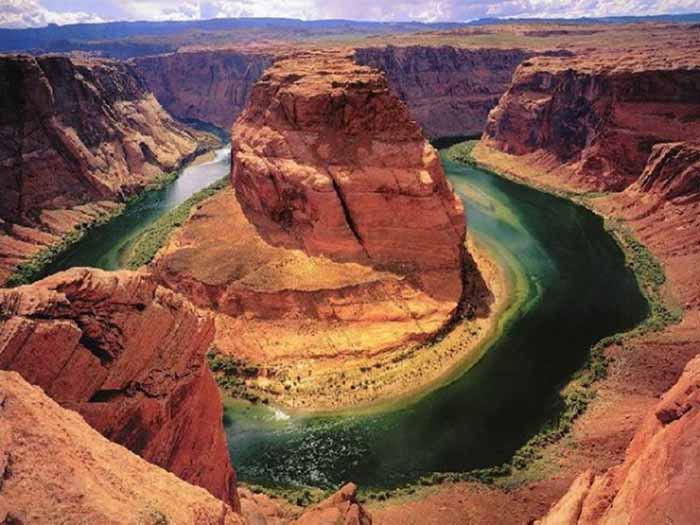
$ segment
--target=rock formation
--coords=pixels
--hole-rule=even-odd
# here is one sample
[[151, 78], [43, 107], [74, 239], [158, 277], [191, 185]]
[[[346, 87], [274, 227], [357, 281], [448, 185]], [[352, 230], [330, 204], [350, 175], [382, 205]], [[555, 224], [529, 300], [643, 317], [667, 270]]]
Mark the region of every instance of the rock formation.
[[267, 53], [232, 49], [183, 51], [170, 54], [142, 57], [133, 60], [133, 64], [163, 107], [176, 117], [201, 120], [228, 130], [246, 105], [253, 85], [271, 62], [271, 55]]
[[449, 46], [408, 46], [404, 47], [389, 46], [372, 48], [358, 48], [354, 56], [359, 64], [370, 66], [384, 71], [390, 86], [409, 108], [413, 117], [420, 125], [425, 135], [430, 138], [481, 134], [488, 114], [509, 87], [513, 73], [518, 65], [533, 53], [518, 49], [462, 49]]
[[587, 470], [573, 483], [569, 491], [539, 523], [543, 525], [576, 525], [689, 523], [700, 522], [700, 508], [697, 504], [700, 493], [700, 439], [700, 356], [690, 361], [678, 382], [663, 397], [654, 409], [647, 415], [627, 450], [624, 463], [598, 476]]
[[[153, 262], [152, 270], [165, 285], [188, 296], [195, 304], [218, 312], [215, 347], [222, 353], [245, 361], [261, 375], [255, 396], [273, 396], [276, 402], [302, 407], [369, 402], [413, 388], [435, 377], [449, 359], [456, 359], [460, 354], [441, 355], [436, 349], [408, 354], [432, 361], [417, 363], [408, 357], [389, 354], [429, 341], [453, 320], [479, 280], [477, 275], [466, 277], [466, 267], [475, 268], [465, 249], [465, 220], [463, 207], [444, 175], [437, 152], [427, 143], [406, 107], [388, 87], [382, 72], [353, 63], [351, 52], [299, 52], [280, 58], [254, 87], [248, 107], [233, 128], [233, 190], [226, 190], [200, 205]], [[369, 384], [367, 370], [374, 366], [383, 377]], [[474, 324], [469, 337], [482, 337], [486, 326]], [[338, 389], [348, 389], [344, 394], [326, 387], [335, 376]], [[286, 386], [291, 379], [304, 376], [304, 382]]]
[[43, 388], [46, 393], [65, 407], [78, 411], [91, 426], [113, 441], [123, 445], [148, 461], [167, 469], [187, 481], [205, 488], [215, 496], [238, 508], [235, 477], [230, 461], [222, 424], [222, 404], [217, 386], [205, 362], [205, 356], [213, 337], [213, 322], [180, 296], [160, 286], [148, 274], [127, 272], [110, 273], [97, 270], [72, 269], [28, 286], [0, 291], [0, 369], [16, 370], [28, 381]]
[[248, 523], [227, 505], [201, 488], [188, 484], [162, 469], [147, 462], [120, 446], [107, 440], [87, 424], [79, 414], [61, 407], [38, 388], [30, 385], [17, 373], [0, 371], [0, 522], [6, 524], [86, 523], [105, 525], [117, 524], [152, 525], [167, 523], [174, 525], [242, 525]]
[[61, 56], [39, 56], [7, 55], [0, 58], [0, 223], [0, 283], [4, 280], [17, 264], [43, 247], [57, 242], [60, 236], [114, 209], [116, 201], [124, 200], [165, 172], [175, 169], [197, 150], [196, 138], [167, 114], [129, 66], [118, 62], [81, 62]]
[[350, 57], [339, 53], [310, 52], [288, 56], [277, 61], [254, 88], [249, 106], [233, 129], [233, 182], [237, 196], [248, 218], [268, 241], [275, 245], [299, 248], [312, 255], [325, 255], [335, 260], [359, 262], [405, 275], [433, 296], [458, 301], [462, 291], [461, 278], [465, 231], [464, 209], [446, 179], [437, 153], [425, 140], [404, 104], [389, 90], [384, 76], [375, 70], [354, 64]]
[[538, 57], [525, 62], [516, 70], [512, 85], [488, 118], [483, 137], [487, 145], [515, 155], [528, 155], [534, 166], [542, 171], [551, 171], [577, 189], [598, 190], [622, 190], [639, 177], [655, 144], [680, 141], [700, 135], [700, 68], [691, 55], [668, 58], [660, 55], [628, 56], [624, 54], [594, 54], [569, 58]]
[[654, 194], [665, 200], [672, 200], [679, 204], [684, 204], [697, 201], [700, 196], [700, 143], [682, 142], [675, 143], [660, 143], [653, 147], [645, 168], [637, 182], [629, 189]]

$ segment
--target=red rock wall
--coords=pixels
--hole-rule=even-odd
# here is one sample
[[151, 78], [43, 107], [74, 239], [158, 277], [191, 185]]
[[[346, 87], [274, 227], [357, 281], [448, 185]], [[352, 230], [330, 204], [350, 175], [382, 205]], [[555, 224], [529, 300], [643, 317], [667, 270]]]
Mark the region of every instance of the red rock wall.
[[160, 286], [148, 274], [128, 272], [109, 273], [97, 270], [75, 269], [58, 274], [29, 286], [0, 291], [0, 369], [19, 371], [28, 382], [41, 386], [45, 392], [65, 407], [78, 411], [89, 424], [108, 438], [123, 445], [152, 463], [163, 467], [187, 481], [205, 488], [238, 509], [235, 474], [231, 466], [222, 423], [222, 405], [218, 388], [206, 364], [205, 356], [214, 335], [213, 321], [180, 296]]
[[552, 162], [558, 170], [561, 166], [585, 189], [602, 190], [621, 190], [634, 182], [640, 175], [655, 144], [685, 140], [700, 135], [700, 67], [669, 62], [634, 65], [634, 57], [626, 57], [628, 62], [620, 62], [620, 57], [582, 57], [575, 59], [535, 58], [522, 64], [515, 73], [512, 86], [489, 116], [483, 137], [488, 145], [514, 155], [536, 154], [542, 156], [542, 170], [548, 170]]
[[0, 218], [8, 222], [34, 226], [40, 224], [39, 213], [45, 209], [65, 208], [100, 200], [118, 200], [133, 193], [164, 172], [174, 169], [196, 151], [196, 139], [165, 112], [128, 65], [116, 62], [77, 63], [64, 56], [39, 56], [7, 55], [0, 58], [0, 166]]
[[132, 61], [141, 76], [162, 105], [172, 114], [179, 118], [202, 120], [228, 130], [245, 107], [253, 85], [258, 79], [272, 60], [269, 54], [228, 50], [200, 50], [137, 58]]
[[700, 357], [696, 357], [688, 363], [680, 379], [663, 397], [656, 407], [647, 415], [627, 450], [624, 463], [597, 476], [588, 470], [579, 476], [565, 495], [538, 524], [542, 525], [575, 525], [654, 524], [671, 523], [688, 524], [700, 522], [700, 507], [697, 503], [700, 496], [700, 395]]
[[301, 248], [313, 255], [325, 255], [337, 260], [361, 262], [407, 275], [435, 297], [459, 300], [462, 290], [462, 259], [464, 251], [465, 222], [462, 204], [447, 182], [437, 153], [425, 140], [405, 105], [390, 91], [384, 76], [377, 71], [354, 63], [350, 54], [311, 52], [281, 57], [253, 88], [249, 106], [233, 128], [233, 181], [237, 196], [246, 214], [262, 235], [272, 243]]
[[354, 56], [358, 63], [382, 70], [385, 74], [390, 86], [409, 108], [413, 117], [417, 121], [428, 138], [481, 134], [488, 114], [508, 88], [516, 67], [533, 53], [518, 49], [462, 49], [449, 46], [428, 47], [424, 46], [413, 46], [401, 47], [390, 46], [375, 48], [358, 48]]

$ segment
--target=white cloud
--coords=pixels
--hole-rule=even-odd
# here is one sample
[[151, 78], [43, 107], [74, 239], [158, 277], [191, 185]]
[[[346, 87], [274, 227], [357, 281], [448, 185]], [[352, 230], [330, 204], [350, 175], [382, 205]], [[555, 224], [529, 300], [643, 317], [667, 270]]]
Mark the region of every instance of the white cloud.
[[53, 23], [61, 25], [65, 24], [85, 22], [99, 22], [104, 20], [101, 17], [93, 13], [89, 13], [81, 11], [64, 11], [60, 12], [44, 8], [38, 0], [0, 0], [0, 27], [18, 28], [25, 27], [40, 27]]
[[306, 19], [342, 18], [360, 20], [401, 21], [413, 20], [426, 22], [447, 21], [464, 21], [489, 16], [512, 17], [559, 17], [631, 15], [700, 12], [700, 0], [439, 0], [183, 0], [101, 0], [97, 1], [79, 0], [0, 0], [0, 27], [17, 27], [42, 26], [52, 22], [60, 24], [109, 20], [185, 20], [222, 17], [282, 17]]

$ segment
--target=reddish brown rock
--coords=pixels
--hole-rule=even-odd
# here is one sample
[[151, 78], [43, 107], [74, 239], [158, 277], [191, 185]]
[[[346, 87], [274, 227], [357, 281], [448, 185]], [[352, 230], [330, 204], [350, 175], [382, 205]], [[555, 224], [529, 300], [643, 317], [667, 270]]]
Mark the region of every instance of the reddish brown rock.
[[214, 495], [238, 508], [235, 477], [230, 461], [222, 424], [222, 405], [218, 388], [205, 362], [205, 356], [213, 337], [213, 321], [180, 296], [160, 286], [148, 274], [127, 272], [110, 273], [97, 270], [75, 269], [58, 274], [34, 284], [0, 292], [0, 368], [17, 371], [29, 382], [38, 385], [65, 407], [78, 411], [90, 425], [108, 438], [128, 448], [150, 462], [163, 467], [187, 481], [205, 488]]
[[357, 488], [354, 484], [350, 483], [343, 487], [337, 492], [317, 505], [305, 511], [301, 517], [293, 525], [371, 525], [372, 521], [371, 517], [363, 507], [358, 502], [356, 498]]
[[582, 55], [576, 58], [535, 58], [524, 63], [516, 70], [512, 85], [488, 118], [483, 137], [487, 145], [513, 155], [529, 155], [535, 166], [542, 171], [553, 171], [565, 181], [580, 189], [597, 190], [620, 190], [637, 181], [655, 144], [687, 140], [700, 135], [700, 67], [691, 56], [629, 56], [619, 53], [608, 56], [604, 54]]
[[629, 524], [697, 523], [700, 519], [700, 507], [696, 504], [700, 496], [700, 388], [700, 356], [689, 362], [677, 384], [668, 391], [654, 409], [646, 417], [627, 450], [624, 463], [598, 476], [592, 476], [590, 472], [584, 473], [575, 481], [570, 490], [540, 523], [544, 525]]
[[7, 55], [0, 58], [0, 222], [0, 283], [4, 281], [18, 264], [43, 248], [58, 241], [60, 236], [111, 212], [115, 201], [122, 201], [164, 173], [175, 169], [197, 151], [197, 138], [175, 121], [165, 112], [131, 67], [122, 63], [107, 61], [80, 62], [63, 56], [39, 56]]
[[228, 49], [219, 50], [196, 50], [136, 58], [132, 62], [160, 103], [172, 114], [180, 118], [195, 119], [211, 123], [222, 128], [229, 129], [246, 105], [253, 85], [273, 59], [269, 53]]
[[465, 228], [464, 209], [446, 179], [436, 152], [425, 140], [404, 104], [389, 90], [384, 76], [376, 70], [355, 64], [350, 56], [340, 52], [303, 52], [280, 58], [253, 89], [249, 106], [233, 129], [234, 159], [233, 184], [244, 211], [265, 239], [273, 244], [299, 248], [313, 255], [324, 255], [340, 261], [360, 262], [404, 275], [433, 296], [457, 302], [461, 297]]
[[682, 142], [675, 143], [662, 143], [654, 146], [645, 168], [639, 179], [631, 189], [656, 195], [665, 200], [673, 200], [680, 205], [697, 201], [700, 196], [700, 143]]
[[358, 63], [382, 70], [385, 74], [390, 86], [409, 108], [412, 116], [420, 125], [425, 135], [430, 138], [481, 134], [488, 114], [508, 88], [515, 68], [533, 53], [519, 49], [462, 49], [450, 46], [415, 46], [397, 47], [391, 46], [356, 49], [355, 58]]
[[145, 461], [126, 449], [106, 439], [87, 424], [79, 414], [61, 407], [37, 387], [29, 385], [18, 373], [0, 371], [0, 523], [11, 524], [84, 523], [106, 525], [153, 525], [167, 523], [174, 525], [246, 525], [246, 521], [229, 507], [203, 489], [189, 484], [160, 468]]

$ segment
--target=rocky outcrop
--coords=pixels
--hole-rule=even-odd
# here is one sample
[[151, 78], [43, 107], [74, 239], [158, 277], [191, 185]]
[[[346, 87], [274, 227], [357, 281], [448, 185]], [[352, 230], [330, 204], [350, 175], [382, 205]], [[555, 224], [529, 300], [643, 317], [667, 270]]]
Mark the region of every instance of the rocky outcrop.
[[343, 487], [337, 492], [325, 500], [313, 507], [305, 511], [303, 515], [293, 524], [295, 525], [371, 525], [372, 521], [370, 516], [362, 506], [357, 502], [357, 488], [354, 484], [350, 483]]
[[631, 189], [653, 194], [665, 200], [675, 200], [679, 205], [697, 201], [700, 196], [700, 143], [682, 142], [675, 143], [663, 143], [655, 145], [640, 178]]
[[357, 262], [401, 274], [435, 297], [448, 298], [457, 303], [461, 295], [465, 229], [464, 209], [446, 179], [437, 153], [426, 141], [403, 103], [390, 91], [382, 74], [370, 68], [356, 65], [350, 56], [332, 52], [310, 52], [290, 55], [277, 61], [254, 88], [248, 108], [235, 124], [233, 132], [233, 183], [244, 212], [265, 239], [275, 245], [299, 248], [312, 255], [324, 255], [335, 260]]
[[167, 523], [174, 525], [245, 525], [246, 521], [228, 506], [202, 489], [189, 484], [105, 438], [87, 424], [79, 414], [63, 408], [44, 394], [40, 388], [30, 385], [17, 373], [0, 371], [0, 523], [19, 524], [74, 523], [152, 525]]
[[435, 138], [481, 134], [488, 114], [508, 88], [514, 71], [521, 62], [533, 54], [520, 49], [463, 49], [450, 46], [410, 46], [404, 47], [388, 46], [373, 48], [358, 48], [354, 57], [358, 63], [382, 70], [385, 74], [390, 86], [409, 108], [413, 117], [419, 124], [427, 137]]
[[[252, 374], [222, 380], [237, 395], [305, 409], [337, 409], [404, 395], [430, 382], [486, 336], [492, 296], [465, 248], [465, 214], [461, 203], [446, 179], [437, 152], [427, 143], [405, 106], [389, 88], [381, 71], [354, 63], [351, 51], [313, 51], [281, 56], [254, 87], [249, 105], [233, 127], [233, 186], [201, 204], [151, 263], [151, 270], [163, 283], [189, 297], [197, 305], [216, 311], [216, 348], [221, 357], [241, 361]], [[430, 345], [461, 315], [473, 320], [449, 345]]]
[[486, 144], [510, 154], [530, 156], [532, 163], [543, 172], [552, 171], [577, 189], [598, 190], [621, 190], [635, 182], [640, 175], [655, 144], [681, 141], [700, 136], [700, 69], [692, 57], [675, 59], [662, 56], [582, 55], [574, 59], [547, 58], [539, 57], [525, 62], [516, 70], [511, 87], [489, 116], [483, 137]]
[[697, 459], [700, 453], [700, 358], [696, 357], [688, 363], [681, 377], [646, 417], [627, 450], [624, 463], [597, 476], [588, 471], [579, 476], [569, 491], [539, 524], [574, 525], [696, 523], [700, 520], [700, 507], [696, 504], [700, 493], [700, 463]]
[[134, 66], [158, 100], [170, 113], [180, 118], [201, 120], [228, 130], [246, 105], [253, 85], [259, 78], [272, 59], [271, 55], [263, 52], [239, 51], [231, 48], [221, 50], [203, 50], [183, 51], [170, 54], [142, 57], [133, 60]]
[[175, 169], [197, 150], [197, 139], [166, 113], [130, 66], [116, 62], [79, 62], [63, 56], [39, 56], [7, 55], [0, 58], [0, 228], [0, 282], [4, 280], [17, 264], [47, 245], [56, 243], [62, 235], [111, 211], [115, 201], [122, 201], [166, 172]]
[[160, 286], [148, 274], [127, 272], [112, 273], [85, 269], [76, 269], [57, 274], [34, 284], [0, 292], [0, 368], [19, 372], [26, 380], [43, 388], [46, 393], [65, 407], [78, 411], [91, 426], [108, 438], [126, 447], [145, 459], [170, 471], [187, 481], [205, 488], [215, 496], [238, 508], [235, 477], [230, 461], [222, 424], [222, 405], [218, 388], [205, 362], [205, 354], [212, 340], [214, 329], [212, 319], [202, 314], [182, 297]]

